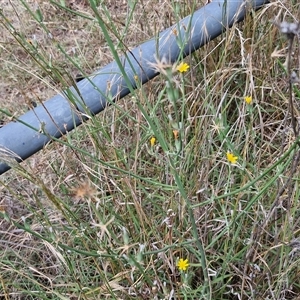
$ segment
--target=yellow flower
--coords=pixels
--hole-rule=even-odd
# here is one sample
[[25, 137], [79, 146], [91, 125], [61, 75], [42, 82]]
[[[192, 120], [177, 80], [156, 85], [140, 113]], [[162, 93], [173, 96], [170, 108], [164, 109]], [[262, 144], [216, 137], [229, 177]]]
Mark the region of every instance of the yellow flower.
[[157, 138], [153, 137], [150, 139], [150, 143], [151, 147], [153, 147], [156, 141], [156, 139]]
[[249, 106], [252, 102], [252, 97], [250, 96], [246, 96], [245, 95], [244, 100]]
[[177, 140], [179, 136], [179, 131], [177, 130], [173, 130], [173, 134], [175, 139]]
[[236, 156], [232, 153], [228, 151], [226, 155], [227, 156], [227, 160], [232, 164], [235, 164], [237, 162], [238, 158], [237, 156]]
[[188, 259], [183, 260], [183, 258], [180, 258], [178, 262], [177, 261], [177, 266], [180, 271], [186, 271], [189, 265], [188, 260]]
[[176, 70], [180, 72], [181, 73], [187, 72], [189, 68], [189, 65], [186, 63], [181, 62], [177, 67]]

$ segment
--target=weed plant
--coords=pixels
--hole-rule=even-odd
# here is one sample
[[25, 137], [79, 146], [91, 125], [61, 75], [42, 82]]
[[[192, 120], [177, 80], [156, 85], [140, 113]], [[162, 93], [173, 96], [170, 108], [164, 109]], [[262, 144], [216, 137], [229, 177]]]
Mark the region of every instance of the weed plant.
[[[299, 193], [299, 92], [298, 88], [299, 44], [299, 5], [296, 0], [285, 3], [276, 0], [255, 12], [250, 9], [245, 20], [185, 59], [181, 57], [173, 65], [159, 60], [152, 67], [160, 71], [160, 75], [145, 85], [141, 85], [130, 95], [110, 105], [99, 115], [88, 115], [88, 121], [60, 139], [46, 145], [43, 150], [0, 177], [0, 299], [275, 299], [299, 299], [300, 292], [299, 273]], [[152, 37], [206, 3], [189, 1], [111, 1], [81, 0], [38, 2], [21, 0], [8, 2], [1, 0], [1, 94], [6, 96], [1, 101], [1, 117], [4, 124], [75, 83], [76, 75], [87, 76], [129, 49]]]

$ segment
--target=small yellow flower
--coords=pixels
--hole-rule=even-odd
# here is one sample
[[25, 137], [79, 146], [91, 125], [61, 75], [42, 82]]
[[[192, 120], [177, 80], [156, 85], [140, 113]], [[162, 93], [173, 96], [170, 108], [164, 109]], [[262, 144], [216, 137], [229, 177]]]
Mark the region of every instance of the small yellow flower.
[[183, 258], [180, 258], [178, 262], [177, 261], [177, 266], [180, 271], [186, 271], [189, 265], [188, 259], [183, 260]]
[[246, 96], [245, 95], [244, 100], [249, 106], [252, 102], [252, 97], [250, 96]]
[[153, 147], [155, 145], [156, 139], [155, 137], [151, 137], [150, 142], [151, 147]]
[[179, 136], [179, 131], [177, 130], [173, 130], [173, 134], [176, 141], [177, 140]]
[[187, 72], [189, 68], [189, 65], [186, 63], [181, 62], [177, 67], [176, 70], [180, 72], [181, 73]]
[[236, 163], [238, 159], [239, 158], [232, 153], [228, 151], [226, 155], [227, 156], [227, 160], [232, 164], [236, 164]]

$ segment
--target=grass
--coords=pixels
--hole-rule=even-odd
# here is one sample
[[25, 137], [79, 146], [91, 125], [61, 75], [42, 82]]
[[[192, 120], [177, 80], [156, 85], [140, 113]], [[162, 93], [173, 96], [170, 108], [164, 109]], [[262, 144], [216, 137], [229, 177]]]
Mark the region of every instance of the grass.
[[[290, 87], [287, 77], [298, 65], [298, 39], [294, 41], [292, 52], [288, 50], [288, 40], [270, 20], [298, 20], [299, 4], [292, 1], [284, 5], [279, 1], [274, 1], [259, 11], [250, 13], [246, 19], [183, 61], [191, 67], [187, 72], [164, 73], [125, 97], [62, 138], [48, 145], [40, 152], [0, 177], [1, 205], [0, 298], [8, 299], [299, 299], [299, 181], [298, 88], [296, 83]], [[2, 0], [1, 23], [1, 92], [7, 96], [1, 103], [2, 123], [8, 123], [11, 115], [19, 115], [72, 84], [77, 74], [90, 74], [112, 60], [114, 55], [141, 43], [188, 14], [198, 6], [192, 1], [142, 1], [114, 1], [45, 1], [38, 6], [22, 0], [8, 4]], [[178, 270], [178, 259], [189, 260], [187, 270]], [[227, 152], [237, 157], [236, 163], [229, 163]], [[284, 63], [288, 54], [292, 55], [290, 69]], [[245, 96], [252, 97], [252, 103], [246, 103]], [[112, 42], [108, 44], [108, 34]]]

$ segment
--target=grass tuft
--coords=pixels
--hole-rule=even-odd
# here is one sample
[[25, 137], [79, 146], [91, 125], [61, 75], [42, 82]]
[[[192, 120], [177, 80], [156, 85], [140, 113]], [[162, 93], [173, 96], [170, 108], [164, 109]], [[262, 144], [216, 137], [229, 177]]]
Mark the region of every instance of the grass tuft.
[[[299, 55], [298, 3], [274, 1], [256, 12], [250, 11], [243, 23], [237, 24], [194, 54], [171, 65], [158, 60], [152, 67], [161, 72], [159, 76], [108, 107], [99, 116], [88, 115], [88, 121], [62, 138], [46, 146], [43, 150], [0, 177], [0, 299], [281, 299], [295, 299], [300, 293], [298, 274], [299, 250], [299, 140]], [[192, 1], [46, 1], [39, 3], [21, 0], [2, 4], [0, 15], [1, 33], [1, 92], [7, 96], [1, 103], [1, 119], [4, 124], [66, 88], [75, 84], [77, 79], [93, 72], [132, 47], [152, 37], [204, 4]], [[9, 154], [1, 151], [1, 160], [8, 161]], [[291, 32], [285, 33], [286, 25]]]

